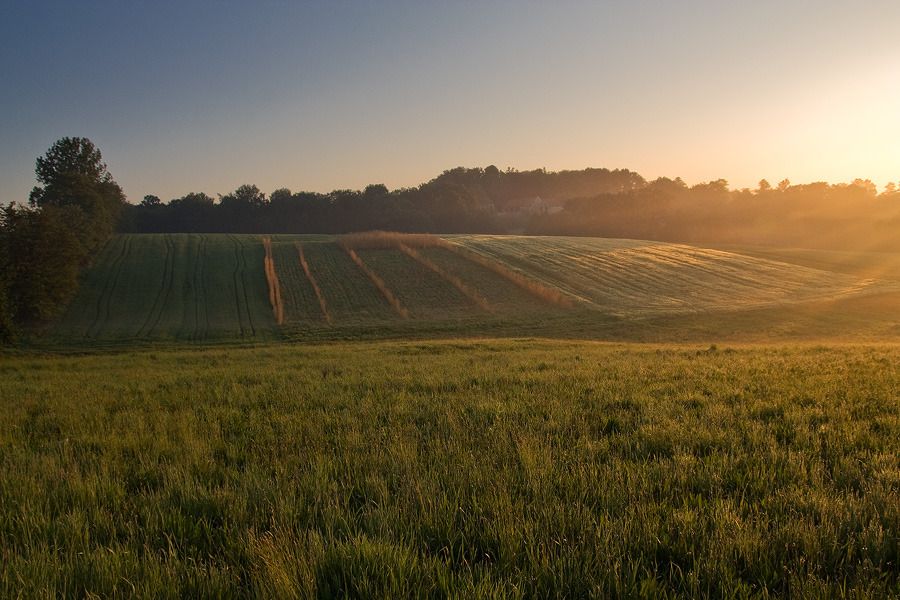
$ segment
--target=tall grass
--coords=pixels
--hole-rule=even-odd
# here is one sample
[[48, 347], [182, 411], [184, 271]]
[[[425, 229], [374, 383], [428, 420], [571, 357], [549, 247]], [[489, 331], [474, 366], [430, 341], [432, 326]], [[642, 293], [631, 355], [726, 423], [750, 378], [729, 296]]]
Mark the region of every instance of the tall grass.
[[62, 597], [693, 598], [890, 598], [900, 591], [900, 412], [900, 347], [886, 346], [700, 348], [543, 341], [457, 341], [306, 344], [72, 356], [0, 355], [0, 597]]
[[299, 241], [294, 243], [298, 253], [299, 261], [307, 279], [314, 291], [324, 318], [329, 325], [332, 324], [332, 318], [328, 310], [325, 298], [306, 260], [303, 246]]
[[284, 306], [281, 298], [280, 283], [276, 271], [274, 259], [272, 253], [271, 238], [263, 236], [262, 241], [265, 250], [264, 265], [266, 279], [268, 284], [269, 296], [269, 300], [272, 307], [274, 317], [278, 325], [282, 325], [284, 321]]
[[364, 262], [351, 247], [342, 243], [341, 246], [352, 260], [366, 275], [379, 291], [385, 299], [398, 315], [404, 319], [409, 318], [409, 312], [394, 295], [383, 280], [370, 268]]

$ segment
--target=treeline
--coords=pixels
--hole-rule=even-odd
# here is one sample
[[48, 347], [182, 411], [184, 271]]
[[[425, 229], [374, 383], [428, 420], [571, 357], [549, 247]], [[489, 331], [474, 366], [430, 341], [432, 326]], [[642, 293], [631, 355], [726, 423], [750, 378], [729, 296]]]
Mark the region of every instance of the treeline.
[[255, 186], [245, 185], [217, 200], [203, 193], [192, 193], [165, 203], [151, 195], [138, 205], [128, 205], [121, 227], [126, 232], [341, 233], [371, 230], [446, 233], [513, 233], [618, 237], [683, 242], [802, 246], [815, 248], [900, 250], [900, 192], [892, 183], [880, 194], [868, 179], [845, 184], [816, 183], [793, 186], [786, 180], [774, 187], [763, 179], [756, 189], [731, 190], [724, 179], [688, 186], [680, 179], [661, 178], [649, 182], [633, 171], [600, 169], [561, 172], [500, 170], [493, 166], [482, 169], [455, 168], [420, 186], [390, 191], [383, 185], [370, 185], [361, 191], [337, 190], [326, 194], [278, 189], [268, 197]]
[[527, 212], [538, 197], [544, 205], [561, 205], [566, 199], [601, 193], [620, 193], [637, 189], [646, 184], [639, 174], [626, 170], [591, 169], [561, 172], [500, 170], [492, 166], [483, 169], [454, 168], [418, 187], [389, 191], [386, 186], [378, 184], [367, 186], [363, 191], [337, 190], [329, 193], [293, 192], [286, 189], [275, 190], [268, 198], [254, 185], [245, 185], [217, 200], [204, 193], [191, 193], [164, 203], [156, 196], [147, 196], [138, 206], [129, 206], [123, 219], [122, 230], [129, 232], [234, 232], [257, 233], [342, 233], [377, 229], [410, 232], [471, 233], [493, 233], [507, 231], [519, 212]]
[[804, 247], [826, 249], [900, 251], [900, 191], [895, 184], [888, 184], [881, 194], [869, 180], [857, 180], [848, 184], [819, 183], [792, 185], [786, 179], [774, 187], [763, 179], [756, 189], [730, 190], [726, 181], [721, 180], [690, 186], [680, 180], [658, 179], [636, 189], [613, 194], [607, 193], [567, 201], [564, 210], [532, 219], [527, 229], [528, 233], [550, 235], [584, 235], [700, 243], [745, 244]]
[[19, 329], [43, 324], [53, 319], [64, 309], [77, 290], [80, 271], [102, 247], [115, 231], [125, 200], [122, 190], [109, 173], [99, 150], [87, 138], [63, 138], [54, 144], [45, 155], [36, 160], [36, 177], [39, 185], [32, 190], [27, 205], [11, 204], [0, 209], [0, 341], [12, 338]]

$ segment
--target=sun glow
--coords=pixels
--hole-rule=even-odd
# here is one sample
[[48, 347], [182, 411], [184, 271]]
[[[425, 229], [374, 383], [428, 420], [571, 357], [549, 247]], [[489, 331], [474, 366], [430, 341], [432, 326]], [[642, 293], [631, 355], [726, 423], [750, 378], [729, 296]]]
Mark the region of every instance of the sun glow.
[[793, 114], [798, 117], [797, 122], [786, 122], [782, 124], [785, 160], [807, 180], [823, 179], [833, 182], [850, 181], [858, 177], [869, 178], [881, 187], [900, 178], [900, 113], [897, 109], [900, 104], [900, 59], [890, 64], [864, 73], [849, 74], [828, 82], [801, 99]]

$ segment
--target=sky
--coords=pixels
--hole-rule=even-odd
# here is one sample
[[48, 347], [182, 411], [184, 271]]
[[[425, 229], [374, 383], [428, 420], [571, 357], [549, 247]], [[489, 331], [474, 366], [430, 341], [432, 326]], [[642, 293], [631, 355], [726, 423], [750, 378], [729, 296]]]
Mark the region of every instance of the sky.
[[880, 185], [900, 179], [900, 1], [860, 1], [615, 1], [295, 2], [285, 0], [181, 2], [0, 0], [0, 202], [25, 201], [34, 182], [34, 161], [62, 136], [85, 136], [95, 142], [132, 203], [151, 193], [167, 200], [194, 191], [224, 195], [245, 182], [269, 192], [279, 188], [322, 192], [384, 182], [389, 188], [415, 186], [455, 166], [530, 169], [629, 168], [648, 178], [681, 176], [688, 184], [723, 178], [733, 187], [755, 187], [759, 179], [838, 182], [867, 177]]

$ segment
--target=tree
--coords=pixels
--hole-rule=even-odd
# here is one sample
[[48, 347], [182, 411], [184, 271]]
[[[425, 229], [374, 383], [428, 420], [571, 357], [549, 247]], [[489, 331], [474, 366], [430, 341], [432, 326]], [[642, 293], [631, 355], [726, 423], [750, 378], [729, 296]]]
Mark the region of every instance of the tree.
[[141, 207], [148, 208], [153, 208], [158, 207], [162, 205], [162, 201], [158, 196], [152, 195], [145, 195], [140, 205]]
[[76, 233], [86, 255], [95, 253], [113, 233], [125, 202], [125, 196], [120, 187], [113, 179], [102, 159], [101, 151], [87, 138], [79, 137], [66, 137], [57, 141], [44, 155], [36, 160], [35, 175], [40, 186], [33, 188], [29, 198], [30, 205], [38, 208], [71, 206], [82, 212], [83, 216], [72, 214], [77, 222], [88, 223], [87, 227], [77, 230]]
[[72, 221], [80, 216], [78, 208], [68, 206], [64, 207], [26, 208], [12, 205], [4, 209], [5, 236], [7, 256], [6, 282], [9, 306], [5, 309], [10, 312], [17, 323], [29, 324], [45, 322], [57, 316], [77, 291], [79, 268], [83, 260], [81, 244]]
[[371, 198], [387, 196], [389, 193], [387, 186], [383, 184], [368, 184], [364, 190], [363, 195], [368, 198]]
[[79, 271], [106, 242], [114, 231], [125, 200], [124, 195], [109, 173], [99, 150], [86, 138], [61, 138], [43, 156], [37, 158], [35, 172], [38, 184], [29, 195], [29, 206], [8, 205], [0, 215], [0, 338], [9, 338], [13, 325], [19, 326], [44, 323], [60, 314], [77, 290]]
[[271, 193], [269, 201], [271, 206], [276, 207], [289, 205], [293, 196], [291, 190], [287, 188], [279, 188]]
[[267, 204], [266, 196], [254, 185], [245, 184], [240, 186], [233, 192], [225, 196], [221, 197], [220, 202], [223, 207], [260, 208]]
[[76, 174], [93, 181], [111, 181], [112, 178], [107, 169], [107, 165], [103, 162], [101, 152], [88, 138], [78, 137], [65, 137], [54, 143], [44, 156], [37, 159], [35, 169], [37, 181], [45, 186], [53, 184], [61, 173]]
[[170, 200], [165, 213], [169, 219], [169, 226], [161, 228], [163, 231], [182, 232], [204, 232], [215, 231], [212, 222], [215, 217], [215, 206], [213, 197], [201, 192], [191, 192], [182, 197]]
[[176, 207], [180, 206], [201, 207], [212, 207], [214, 204], [214, 199], [208, 195], [202, 192], [191, 192], [182, 197], [171, 200], [169, 205]]
[[268, 202], [265, 195], [261, 192], [257, 186], [245, 184], [240, 186], [233, 192], [220, 198], [220, 210], [217, 211], [218, 221], [216, 226], [219, 231], [232, 231], [236, 229], [245, 228], [249, 231], [257, 231], [261, 229], [259, 219], [263, 209], [267, 206]]
[[32, 189], [29, 201], [32, 206], [42, 206], [54, 204], [77, 204], [86, 209], [79, 194], [87, 187], [97, 187], [115, 183], [104, 162], [100, 151], [88, 138], [78, 137], [66, 137], [55, 142], [43, 157], [37, 158], [35, 171], [37, 182], [42, 185]]
[[854, 179], [851, 185], [862, 190], [867, 196], [871, 197], [875, 197], [877, 194], [877, 187], [870, 179], [864, 179], [858, 178]]

